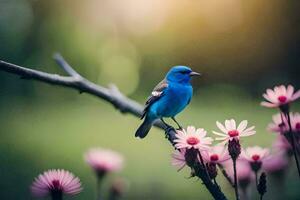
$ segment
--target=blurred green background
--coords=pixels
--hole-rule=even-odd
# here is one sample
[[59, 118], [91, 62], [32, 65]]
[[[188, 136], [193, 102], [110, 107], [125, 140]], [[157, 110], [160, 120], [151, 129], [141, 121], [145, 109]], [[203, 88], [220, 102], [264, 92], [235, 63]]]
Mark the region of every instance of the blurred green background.
[[[243, 145], [255, 145], [270, 146], [275, 136], [266, 132], [266, 127], [275, 111], [260, 107], [261, 95], [266, 88], [279, 84], [292, 84], [299, 89], [300, 39], [299, 1], [263, 0], [212, 0], [186, 1], [158, 0], [47, 0], [0, 0], [0, 59], [24, 66], [53, 73], [64, 74], [52, 60], [53, 53], [59, 51], [77, 71], [93, 82], [104, 85], [115, 82], [125, 94], [142, 103], [156, 84], [173, 65], [185, 64], [204, 74], [201, 78], [193, 81], [195, 88], [195, 95], [190, 106], [177, 117], [184, 126], [193, 125], [207, 129], [211, 136], [211, 130], [215, 130], [215, 120], [222, 121], [232, 117], [239, 121], [245, 119], [257, 127], [257, 135], [244, 139]], [[99, 146], [116, 150], [123, 154], [126, 160], [125, 169], [119, 174], [113, 175], [125, 177], [131, 185], [124, 199], [207, 199], [211, 198], [199, 180], [189, 178], [188, 169], [178, 173], [170, 164], [170, 155], [173, 149], [164, 138], [162, 131], [154, 128], [145, 140], [134, 139], [134, 131], [142, 121], [130, 115], [123, 116], [110, 105], [94, 97], [71, 90], [32, 81], [25, 81], [14, 75], [0, 72], [0, 125], [1, 129], [0, 152], [0, 200], [32, 199], [28, 189], [34, 177], [44, 170], [51, 168], [63, 168], [71, 171], [82, 179], [84, 190], [81, 194], [71, 199], [94, 199], [95, 179], [92, 172], [83, 160], [83, 153], [91, 147]], [[297, 171], [292, 167], [286, 180], [285, 190], [288, 199], [299, 199], [299, 181], [295, 175]], [[219, 178], [227, 195], [232, 198], [233, 192], [224, 180]], [[276, 192], [272, 186], [266, 198], [271, 200]], [[292, 108], [299, 111], [300, 107], [299, 103]], [[106, 187], [113, 178], [108, 177]]]

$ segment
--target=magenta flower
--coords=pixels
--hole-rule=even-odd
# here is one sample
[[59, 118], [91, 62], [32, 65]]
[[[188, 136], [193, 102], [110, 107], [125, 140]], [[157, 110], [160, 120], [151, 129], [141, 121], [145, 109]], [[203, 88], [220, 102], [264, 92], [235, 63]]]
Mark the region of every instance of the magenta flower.
[[55, 169], [53, 170], [49, 170], [40, 175], [36, 178], [35, 179], [31, 186], [31, 191], [34, 196], [39, 197], [44, 197], [50, 195], [52, 196], [52, 198], [62, 197], [63, 194], [71, 195], [75, 195], [81, 192], [82, 188], [81, 189], [81, 184], [79, 178], [75, 177], [71, 172], [64, 170], [60, 169], [56, 170]]
[[216, 163], [221, 163], [230, 159], [230, 157], [227, 150], [224, 145], [216, 145], [218, 146], [214, 146], [210, 147], [207, 151], [204, 151], [202, 155], [204, 160], [205, 161], [209, 163], [213, 163], [218, 164]]
[[97, 174], [101, 176], [107, 173], [107, 172], [111, 172], [120, 171], [123, 167], [123, 157], [118, 153], [111, 150], [104, 149], [98, 148], [91, 148], [85, 155], [85, 161], [94, 169]]
[[253, 162], [261, 162], [266, 159], [270, 152], [271, 151], [267, 148], [263, 148], [258, 146], [253, 146], [255, 147], [249, 147], [242, 151], [241, 155], [241, 159], [248, 160], [246, 161]]
[[238, 139], [238, 141], [240, 137], [243, 137], [250, 136], [256, 133], [257, 132], [253, 129], [256, 127], [252, 126], [246, 129], [248, 122], [247, 120], [243, 120], [236, 128], [236, 123], [234, 119], [230, 119], [232, 120], [225, 120], [225, 126], [219, 122], [217, 120], [216, 124], [218, 128], [222, 131], [222, 133], [214, 131], [213, 132], [215, 135], [222, 136], [215, 139], [218, 140], [223, 140], [223, 143], [227, 142], [230, 140], [234, 139]]
[[187, 150], [183, 149], [180, 151], [176, 150], [172, 153], [172, 157], [171, 164], [179, 171], [185, 167], [186, 165], [185, 155], [186, 151]]
[[288, 165], [288, 161], [284, 155], [279, 153], [280, 154], [275, 154], [271, 155], [267, 158], [265, 160], [263, 163], [262, 167], [266, 172], [271, 173], [281, 172], [286, 169]]
[[188, 126], [187, 129], [188, 130], [177, 130], [177, 132], [176, 137], [178, 138], [173, 141], [177, 144], [175, 144], [175, 147], [179, 149], [183, 149], [185, 148], [190, 149], [192, 148], [202, 150], [208, 149], [210, 147], [208, 146], [212, 144], [213, 139], [209, 137], [206, 137], [207, 132], [203, 129], [202, 128], [196, 129], [196, 128], [192, 126]]
[[250, 165], [252, 170], [256, 173], [261, 169], [263, 161], [268, 157], [269, 153], [269, 149], [265, 148], [262, 148], [258, 146], [253, 146], [255, 147], [249, 147], [242, 151], [241, 156], [241, 160], [245, 160], [249, 162]]
[[265, 101], [261, 102], [261, 105], [267, 107], [271, 108], [280, 107], [294, 101], [300, 97], [300, 90], [294, 93], [294, 87], [290, 85], [288, 85], [288, 87], [283, 86], [285, 85], [281, 85], [279, 86], [275, 86], [273, 90], [269, 89], [266, 90], [266, 93], [263, 94], [263, 97], [268, 101]]

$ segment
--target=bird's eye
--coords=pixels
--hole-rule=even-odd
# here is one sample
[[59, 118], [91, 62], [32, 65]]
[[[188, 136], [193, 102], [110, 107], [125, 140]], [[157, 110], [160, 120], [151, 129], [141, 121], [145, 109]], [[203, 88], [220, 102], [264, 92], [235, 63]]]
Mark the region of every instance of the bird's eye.
[[178, 71], [182, 74], [187, 74], [189, 72], [185, 71]]

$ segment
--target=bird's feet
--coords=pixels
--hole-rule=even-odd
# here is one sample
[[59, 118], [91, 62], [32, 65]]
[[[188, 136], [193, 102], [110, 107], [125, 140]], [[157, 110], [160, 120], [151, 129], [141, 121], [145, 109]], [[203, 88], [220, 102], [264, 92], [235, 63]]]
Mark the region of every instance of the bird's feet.
[[183, 130], [183, 127], [179, 124], [175, 118], [176, 117], [172, 117], [172, 120], [177, 124], [178, 128], [175, 130]]

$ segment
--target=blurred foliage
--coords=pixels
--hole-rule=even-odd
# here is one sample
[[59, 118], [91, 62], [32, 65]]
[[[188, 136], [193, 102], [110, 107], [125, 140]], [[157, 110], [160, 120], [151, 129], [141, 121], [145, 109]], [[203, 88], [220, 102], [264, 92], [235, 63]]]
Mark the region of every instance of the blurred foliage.
[[[0, 52], [1, 58], [15, 63], [53, 72], [59, 72], [51, 59], [52, 52], [59, 51], [83, 74], [88, 78], [103, 84], [113, 82], [118, 84], [124, 93], [131, 94], [142, 91], [148, 91], [154, 84], [171, 66], [181, 64], [188, 65], [204, 74], [203, 79], [197, 81], [197, 85], [209, 85], [226, 83], [233, 84], [246, 89], [255, 95], [260, 94], [263, 88], [279, 83], [300, 83], [297, 77], [300, 62], [299, 57], [299, 15], [296, 9], [300, 6], [298, 1], [285, 2], [278, 0], [252, 1], [230, 0], [192, 1], [126, 0], [122, 1], [112, 0], [88, 0], [84, 1], [64, 0], [0, 0]], [[5, 75], [1, 74], [1, 83], [12, 89], [11, 95], [19, 94], [19, 90], [14, 87]]]
[[[100, 84], [116, 83], [121, 91], [142, 102], [154, 86], [172, 65], [190, 65], [196, 71], [203, 72], [203, 77], [193, 81], [196, 89], [194, 98], [189, 108], [178, 117], [184, 125], [192, 124], [211, 130], [215, 129], [214, 121], [234, 117], [239, 120], [248, 119], [250, 123], [256, 125], [258, 130], [258, 135], [246, 140], [245, 144], [270, 145], [274, 136], [266, 133], [265, 128], [274, 112], [258, 107], [260, 97], [265, 88], [282, 83], [292, 83], [299, 89], [300, 40], [299, 1], [261, 0], [246, 1], [238, 0], [201, 0], [197, 1], [147, 0], [85, 0], [0, 0], [0, 59], [24, 66], [54, 73], [64, 74], [50, 57], [58, 50], [69, 61], [72, 66], [88, 79]], [[92, 146], [101, 146], [115, 149], [123, 153], [127, 159], [127, 166], [122, 175], [131, 182], [131, 188], [126, 199], [183, 199], [209, 198], [205, 188], [201, 187], [201, 181], [186, 179], [189, 175], [186, 171], [179, 173], [172, 169], [169, 162], [172, 149], [159, 131], [154, 129], [147, 140], [135, 140], [133, 134], [140, 121], [131, 116], [122, 116], [105, 103], [94, 98], [66, 89], [29, 81], [20, 80], [16, 76], [0, 72], [0, 103], [2, 110], [0, 115], [1, 135], [0, 199], [29, 199], [28, 186], [38, 173], [49, 168], [65, 168], [71, 170], [83, 180], [85, 190], [77, 199], [92, 199], [95, 181], [90, 170], [83, 162], [82, 153]], [[297, 199], [299, 181], [289, 178], [290, 187], [286, 187], [289, 199]], [[229, 188], [225, 186], [227, 194], [233, 195]], [[290, 176], [295, 172], [291, 169]]]

